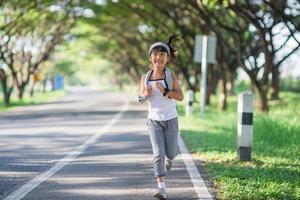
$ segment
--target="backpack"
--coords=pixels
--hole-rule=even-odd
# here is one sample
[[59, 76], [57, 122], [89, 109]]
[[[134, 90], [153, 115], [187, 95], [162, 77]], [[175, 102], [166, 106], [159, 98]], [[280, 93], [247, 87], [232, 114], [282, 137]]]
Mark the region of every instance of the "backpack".
[[[171, 70], [169, 68], [165, 67], [164, 69], [165, 73], [165, 76], [164, 81], [167, 88], [167, 89], [172, 90], [173, 90], [173, 80]], [[153, 69], [150, 70], [145, 74], [144, 79], [144, 85], [147, 86], [149, 82], [149, 80], [153, 72]], [[141, 104], [142, 103], [148, 100], [150, 98], [148, 97], [138, 96], [138, 100]]]
[[[165, 73], [165, 76], [164, 81], [167, 89], [172, 90], [173, 90], [173, 80], [171, 70], [169, 68], [165, 67], [164, 69]], [[149, 70], [145, 75], [144, 78], [144, 82], [145, 84], [143, 85], [147, 86], [150, 78], [153, 72], [153, 69]]]

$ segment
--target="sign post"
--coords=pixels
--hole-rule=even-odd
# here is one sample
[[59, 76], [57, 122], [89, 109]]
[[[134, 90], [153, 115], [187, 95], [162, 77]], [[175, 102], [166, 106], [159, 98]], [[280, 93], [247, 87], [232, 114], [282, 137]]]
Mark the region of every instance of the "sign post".
[[197, 34], [195, 38], [195, 42], [194, 61], [197, 63], [201, 63], [201, 67], [200, 94], [201, 95], [200, 100], [200, 115], [203, 119], [204, 116], [205, 108], [206, 101], [205, 103], [206, 98], [207, 78], [207, 64], [213, 64], [215, 63], [216, 45], [216, 37], [214, 36], [210, 36], [202, 35], [204, 36], [198, 35]]

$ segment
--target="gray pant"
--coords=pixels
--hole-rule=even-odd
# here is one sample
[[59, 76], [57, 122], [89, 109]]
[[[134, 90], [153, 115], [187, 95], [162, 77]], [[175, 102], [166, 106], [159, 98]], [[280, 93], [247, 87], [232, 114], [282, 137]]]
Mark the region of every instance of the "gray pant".
[[165, 168], [165, 155], [168, 159], [172, 160], [177, 156], [178, 152], [177, 148], [178, 142], [178, 118], [174, 118], [166, 121], [158, 121], [150, 119], [147, 120], [148, 130], [152, 146], [153, 154], [153, 161], [154, 167], [155, 177], [160, 177], [165, 176], [166, 173]]

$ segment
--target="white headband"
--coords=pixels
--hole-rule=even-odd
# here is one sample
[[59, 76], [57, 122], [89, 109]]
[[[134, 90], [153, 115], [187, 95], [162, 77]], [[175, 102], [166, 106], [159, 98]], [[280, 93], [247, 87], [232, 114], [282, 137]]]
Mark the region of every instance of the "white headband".
[[157, 42], [153, 44], [152, 44], [149, 50], [149, 56], [151, 52], [154, 47], [161, 46], [166, 49], [169, 56], [170, 56], [170, 50], [169, 46], [162, 42]]

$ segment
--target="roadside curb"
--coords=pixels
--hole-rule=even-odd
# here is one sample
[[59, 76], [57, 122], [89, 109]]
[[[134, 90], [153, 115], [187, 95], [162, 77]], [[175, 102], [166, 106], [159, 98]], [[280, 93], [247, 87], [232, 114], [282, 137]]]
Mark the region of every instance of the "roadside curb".
[[180, 157], [183, 161], [185, 165], [191, 180], [191, 183], [192, 181], [196, 193], [197, 193], [199, 200], [212, 200], [214, 199], [210, 193], [205, 183], [194, 162], [193, 161], [192, 155], [189, 153], [185, 145], [184, 141], [180, 135], [179, 133], [179, 139], [178, 143], [180, 151], [181, 152]]

